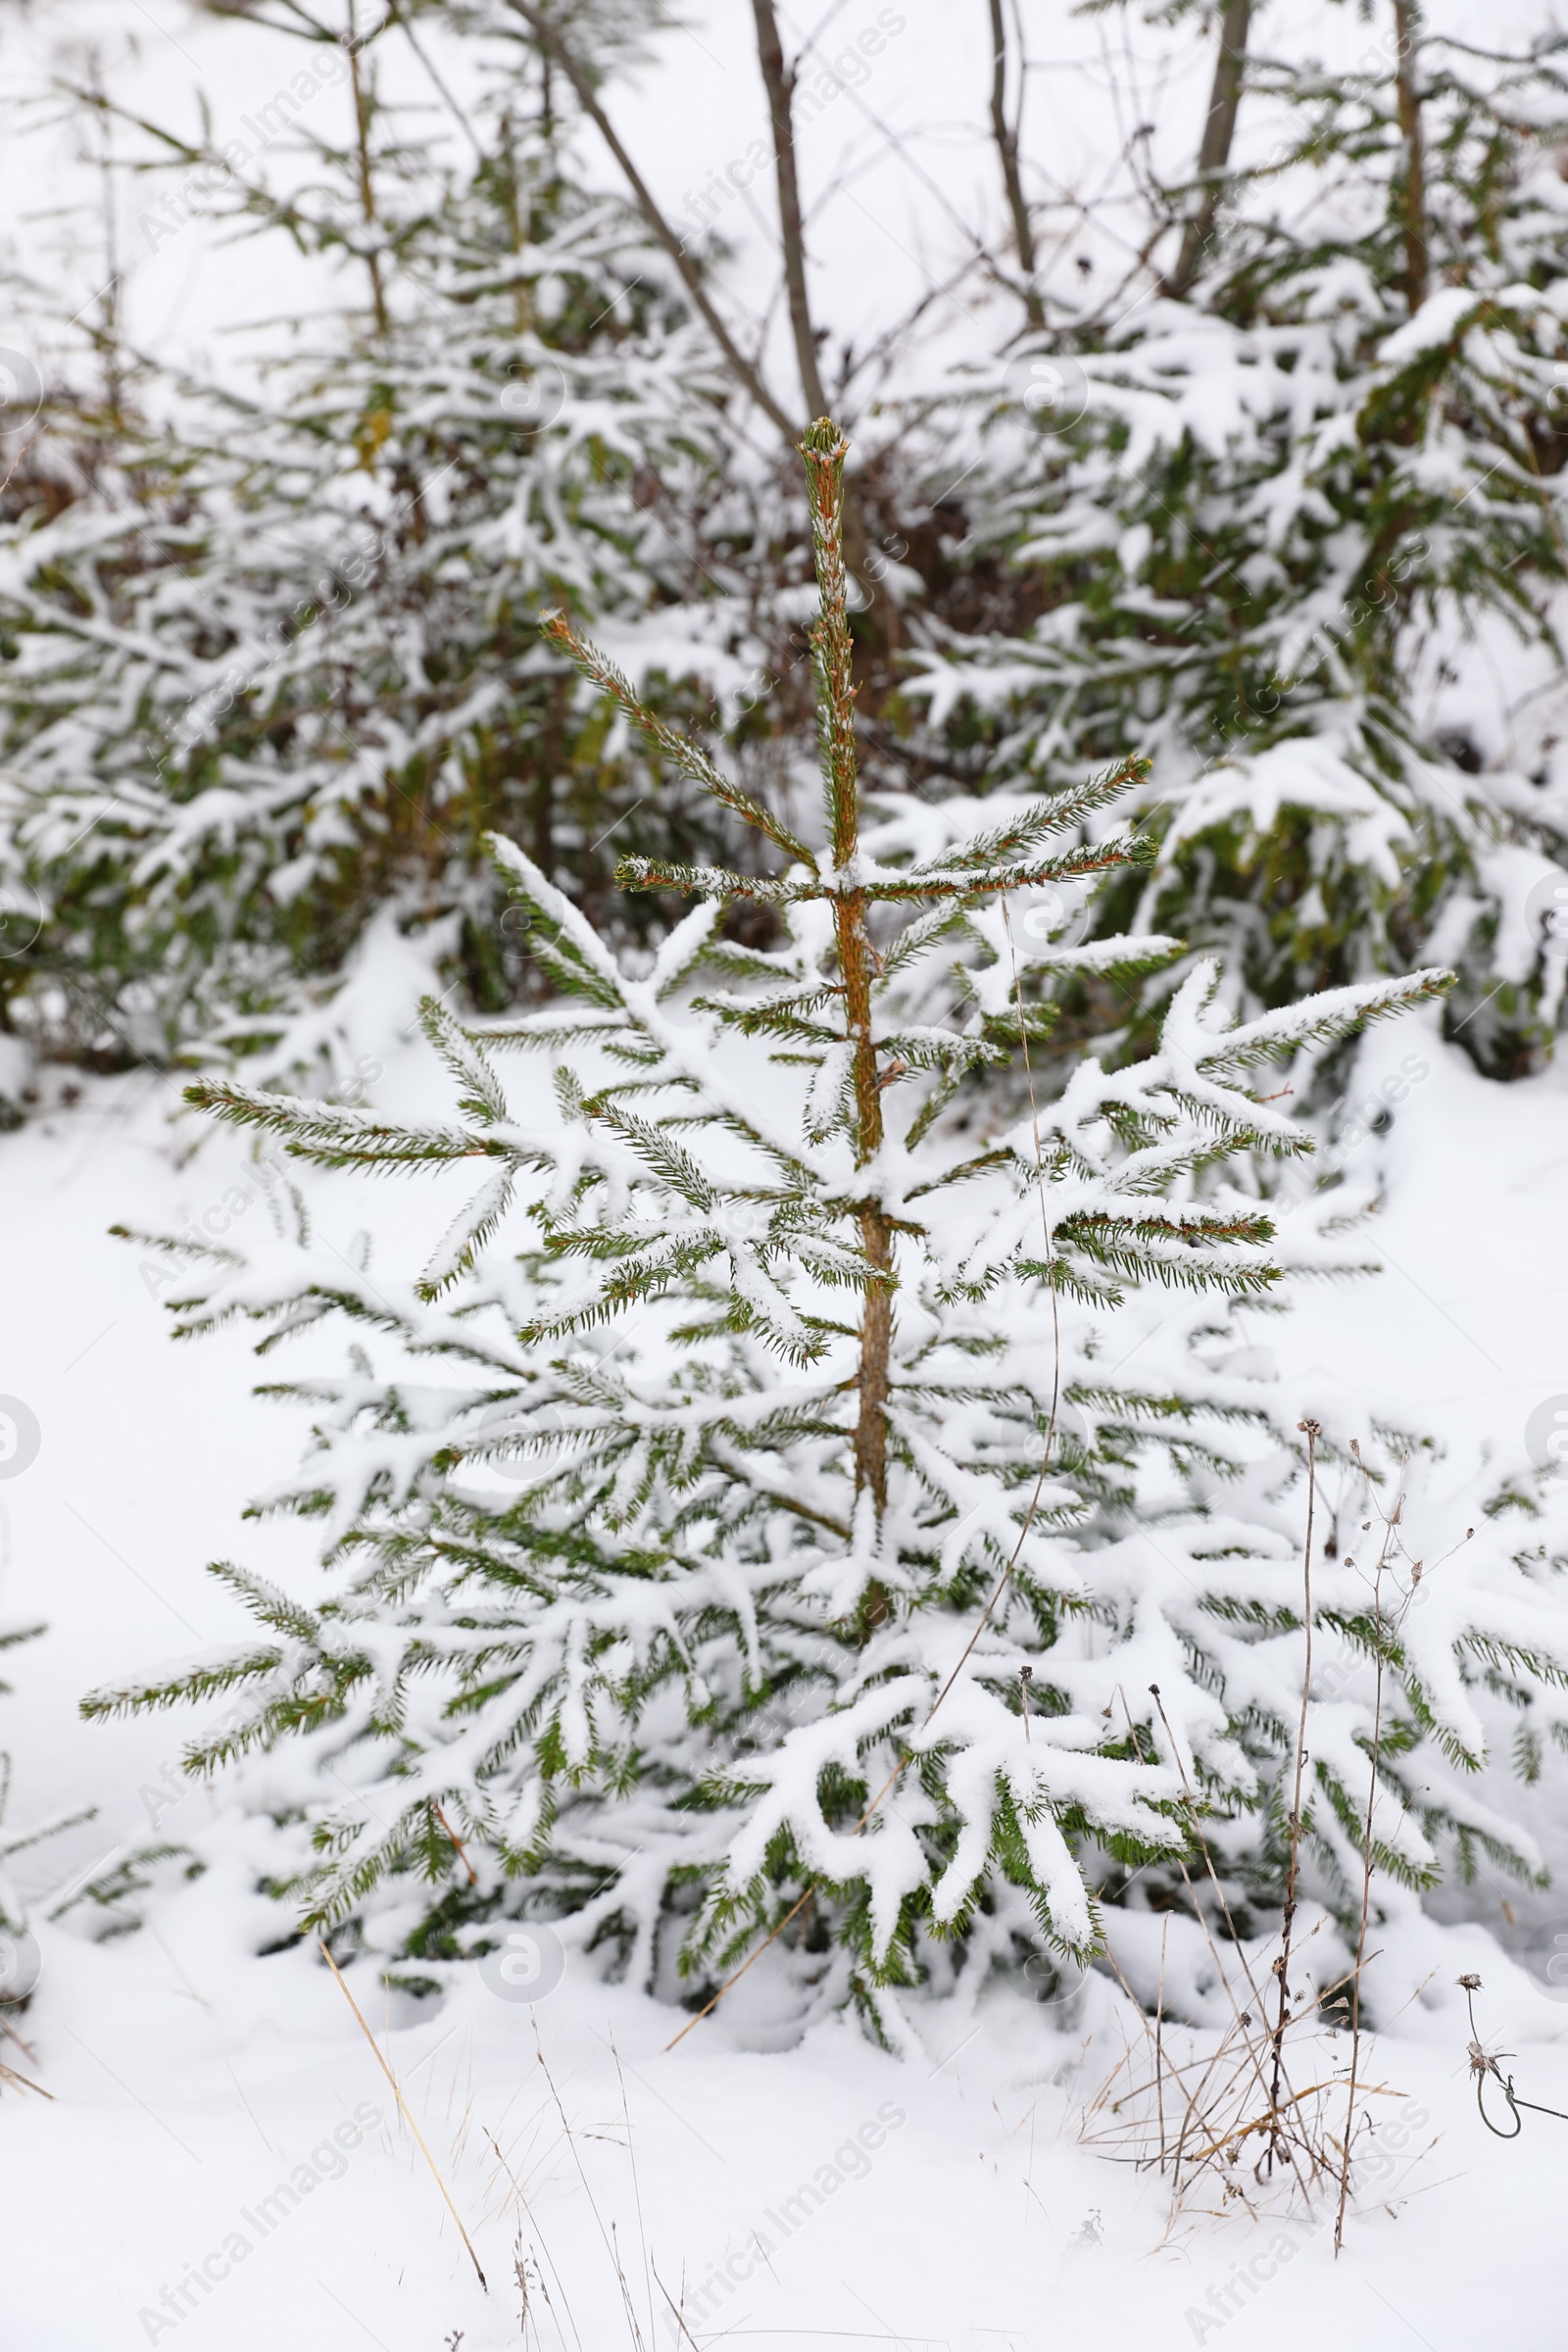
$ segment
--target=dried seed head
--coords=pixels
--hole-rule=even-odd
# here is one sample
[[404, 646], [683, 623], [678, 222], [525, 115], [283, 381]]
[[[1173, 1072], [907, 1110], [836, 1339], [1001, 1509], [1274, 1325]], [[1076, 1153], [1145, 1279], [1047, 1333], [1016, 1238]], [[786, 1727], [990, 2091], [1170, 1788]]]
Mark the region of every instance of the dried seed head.
[[1457, 1981], [1460, 1987], [1470, 1991], [1482, 1989], [1482, 1980], [1478, 1974], [1467, 1973], [1461, 1975]]

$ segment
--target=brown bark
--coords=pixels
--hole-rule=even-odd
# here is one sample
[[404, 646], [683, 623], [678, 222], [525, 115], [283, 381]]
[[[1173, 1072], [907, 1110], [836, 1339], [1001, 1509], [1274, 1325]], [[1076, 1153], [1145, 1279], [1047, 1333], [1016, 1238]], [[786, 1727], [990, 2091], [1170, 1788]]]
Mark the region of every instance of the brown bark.
[[[857, 856], [858, 810], [851, 646], [846, 610], [846, 580], [841, 523], [843, 442], [825, 419], [808, 432], [803, 451], [807, 466], [821, 603], [815, 637], [825, 695], [825, 738], [835, 868], [851, 868]], [[863, 1167], [874, 1158], [884, 1140], [879, 1074], [872, 1025], [871, 989], [876, 956], [866, 929], [866, 896], [853, 887], [836, 895], [835, 920], [847, 1037], [853, 1048], [857, 1164]], [[858, 1419], [855, 1439], [856, 1490], [870, 1492], [879, 1519], [886, 1505], [886, 1444], [893, 1300], [890, 1285], [883, 1283], [865, 1294], [858, 1373]], [[880, 1274], [891, 1274], [893, 1229], [878, 1203], [868, 1200], [860, 1205], [859, 1219], [866, 1259]]]
[[[367, 227], [374, 227], [377, 221], [369, 149], [370, 101], [362, 81], [356, 22], [355, 0], [348, 0], [348, 49], [356, 122], [359, 172], [362, 208]], [[389, 326], [378, 255], [372, 250], [367, 257], [372, 295], [372, 304], [377, 333], [384, 336]]]
[[1035, 287], [1036, 250], [1020, 174], [1017, 122], [1008, 123], [1005, 107], [1006, 41], [1003, 0], [989, 0], [993, 47], [993, 72], [991, 119], [1012, 221], [1016, 256], [1025, 280], [1023, 299], [1030, 325], [1037, 330], [1045, 326], [1044, 309]]
[[1212, 229], [1232, 147], [1244, 77], [1251, 0], [1226, 0], [1209, 104], [1198, 162], [1198, 176], [1202, 184], [1198, 209], [1187, 220], [1175, 267], [1163, 282], [1163, 292], [1180, 297], [1193, 283]]
[[1405, 294], [1408, 313], [1413, 316], [1426, 299], [1429, 282], [1429, 257], [1426, 232], [1424, 139], [1417, 78], [1420, 16], [1417, 0], [1393, 0], [1397, 43], [1396, 93], [1399, 123], [1405, 151], [1400, 212], [1405, 261]]
[[[810, 418], [824, 417], [828, 405], [821, 379], [807, 278], [803, 220], [793, 124], [795, 68], [786, 65], [773, 0], [753, 0], [760, 71], [767, 100], [774, 144], [782, 259], [790, 319], [801, 385]], [[850, 569], [870, 595], [869, 544], [861, 503], [855, 485], [845, 484], [843, 508], [844, 555]], [[870, 633], [880, 652], [891, 652], [899, 637], [897, 607], [886, 597], [881, 612], [869, 623]]]
[[801, 384], [808, 415], [814, 419], [825, 415], [828, 405], [820, 378], [806, 277], [803, 223], [793, 131], [794, 69], [786, 67], [772, 0], [753, 0], [760, 61], [774, 140], [782, 255], [789, 312]]

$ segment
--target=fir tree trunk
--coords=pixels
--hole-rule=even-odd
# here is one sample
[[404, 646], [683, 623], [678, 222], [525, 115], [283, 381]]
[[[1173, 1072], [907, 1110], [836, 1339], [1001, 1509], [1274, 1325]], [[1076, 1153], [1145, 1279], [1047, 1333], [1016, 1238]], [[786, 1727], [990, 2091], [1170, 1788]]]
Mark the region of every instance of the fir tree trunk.
[[1025, 281], [1023, 299], [1030, 325], [1038, 330], [1045, 326], [1045, 313], [1035, 284], [1036, 251], [1020, 174], [1017, 122], [1008, 123], [1005, 109], [1006, 40], [1002, 0], [989, 0], [993, 48], [993, 76], [991, 100], [991, 119], [1012, 221], [1015, 251]]
[[1212, 228], [1233, 140], [1244, 75], [1252, 0], [1226, 0], [1207, 117], [1200, 151], [1198, 170], [1202, 186], [1199, 207], [1186, 223], [1175, 268], [1165, 281], [1164, 291], [1178, 296], [1187, 292], [1194, 280]]
[[[858, 847], [858, 811], [850, 632], [847, 624], [842, 528], [843, 443], [835, 427], [824, 418], [808, 430], [804, 444], [822, 611], [812, 641], [820, 681], [824, 760], [829, 779], [834, 865], [840, 873], [854, 868]], [[886, 1505], [886, 1412], [892, 1329], [891, 1228], [879, 1205], [867, 1200], [859, 1211], [866, 1259], [889, 1279], [866, 1294], [858, 1374], [858, 1409], [855, 1446], [857, 1490], [870, 1492], [879, 1519]], [[847, 1036], [852, 1047], [858, 1165], [864, 1167], [875, 1158], [883, 1140], [880, 1080], [872, 1026], [871, 990], [875, 954], [867, 930], [864, 892], [852, 888], [837, 894], [835, 919]]]
[[[753, 0], [760, 70], [766, 96], [773, 138], [782, 264], [801, 386], [808, 416], [824, 417], [829, 405], [821, 380], [806, 272], [803, 219], [793, 128], [795, 69], [786, 65], [773, 0]], [[843, 548], [850, 568], [863, 584], [868, 580], [869, 540], [859, 499], [853, 487], [841, 486]], [[894, 651], [899, 635], [897, 608], [889, 597], [869, 623], [869, 633], [882, 652]]]
[[1399, 125], [1404, 144], [1403, 182], [1400, 207], [1405, 262], [1405, 292], [1408, 311], [1413, 317], [1427, 298], [1429, 264], [1426, 230], [1425, 163], [1420, 102], [1416, 80], [1420, 16], [1417, 0], [1394, 0], [1397, 45], [1396, 85]]
[[790, 318], [803, 395], [808, 416], [822, 417], [828, 406], [820, 378], [805, 270], [804, 232], [793, 135], [793, 73], [785, 65], [776, 16], [770, 0], [754, 0], [760, 61], [774, 140], [782, 256]]
[[[355, 114], [360, 194], [366, 227], [373, 229], [377, 223], [369, 142], [372, 101], [362, 80], [354, 0], [348, 0], [348, 50]], [[373, 315], [377, 333], [385, 337], [389, 323], [378, 255], [372, 250], [367, 258], [371, 290]]]

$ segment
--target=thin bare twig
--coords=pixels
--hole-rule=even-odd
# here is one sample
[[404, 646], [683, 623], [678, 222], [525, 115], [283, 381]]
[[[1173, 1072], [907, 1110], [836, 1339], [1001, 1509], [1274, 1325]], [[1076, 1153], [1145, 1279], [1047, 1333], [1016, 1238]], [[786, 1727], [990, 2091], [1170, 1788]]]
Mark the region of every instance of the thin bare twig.
[[1342, 2249], [1348, 2195], [1355, 2094], [1361, 2039], [1361, 1979], [1365, 1963], [1373, 1868], [1374, 1814], [1378, 1785], [1385, 1666], [1385, 1642], [1382, 1600], [1382, 1587], [1393, 1532], [1402, 1513], [1402, 1492], [1390, 1514], [1379, 1513], [1384, 1523], [1373, 1586], [1373, 1619], [1375, 1645], [1375, 1694], [1368, 1793], [1363, 1839], [1363, 1880], [1355, 1968], [1351, 1987], [1352, 2044], [1335, 2238], [1336, 2259]]
[[0, 2081], [15, 2082], [25, 2088], [53, 2101], [54, 2094], [41, 2085], [4, 2062], [0, 2062]]
[[773, 0], [753, 0], [760, 65], [767, 100], [774, 144], [781, 243], [787, 300], [803, 395], [810, 417], [822, 416], [829, 407], [820, 376], [805, 269], [804, 234], [793, 128], [794, 67], [786, 67]]
[[525, 21], [541, 48], [567, 77], [585, 114], [596, 125], [626, 179], [645, 220], [673, 262], [694, 304], [741, 385], [772, 423], [792, 443], [800, 430], [771, 394], [755, 367], [744, 356], [708, 294], [699, 270], [663, 215], [600, 104], [586, 73], [550, 17], [530, 0], [509, 0], [509, 5]]
[[1282, 1947], [1277, 1969], [1279, 1987], [1278, 2015], [1273, 2037], [1273, 2081], [1269, 2103], [1277, 2109], [1282, 2072], [1283, 2039], [1288, 2019], [1288, 1979], [1299, 1854], [1302, 1778], [1306, 1759], [1305, 1741], [1311, 1672], [1312, 1617], [1311, 1589], [1311, 1555], [1315, 1501], [1315, 1446], [1322, 1426], [1309, 1417], [1298, 1425], [1308, 1442], [1308, 1490], [1306, 1531], [1303, 1552], [1303, 1623], [1305, 1646], [1300, 1711], [1296, 1751], [1294, 1790], [1290, 1819], [1290, 1851], [1282, 1928]]
[[18, 451], [0, 484], [0, 493], [7, 489], [22, 460], [49, 428], [47, 419]]
[[431, 1808], [436, 1818], [463, 1863], [472, 1886], [478, 1884], [476, 1875], [463, 1843], [449, 1823], [440, 1805], [431, 1799]]
[[1045, 327], [1045, 314], [1036, 283], [1037, 256], [1019, 165], [1019, 138], [1022, 105], [1022, 79], [1021, 75], [1017, 117], [1009, 123], [1005, 108], [1006, 41], [1003, 0], [989, 0], [993, 52], [993, 74], [991, 98], [991, 121], [1013, 228], [1014, 246], [1024, 282], [1022, 293], [1029, 325], [1037, 331]]
[[1424, 145], [1417, 63], [1421, 24], [1419, 0], [1394, 0], [1397, 57], [1396, 79], [1397, 111], [1404, 151], [1403, 182], [1401, 192], [1402, 236], [1405, 258], [1405, 293], [1408, 313], [1413, 316], [1425, 301], [1429, 283]]
[[[379, 226], [375, 198], [369, 141], [374, 100], [363, 84], [356, 22], [356, 0], [347, 0], [348, 51], [355, 115], [357, 150], [362, 213], [368, 231], [376, 232]], [[366, 259], [372, 295], [372, 306], [377, 334], [384, 338], [388, 331], [389, 321], [379, 257], [374, 243], [368, 237]]]
[[[1264, 2014], [1265, 2001], [1253, 1975], [1199, 1818], [1196, 1798], [1157, 1686], [1149, 1686], [1154, 1699], [1187, 1797], [1191, 1824], [1224, 1920], [1259, 2016]], [[1257, 2075], [1259, 2090], [1263, 2088], [1261, 2068], [1256, 2058], [1223, 1963], [1183, 1860], [1178, 1855], [1176, 1863], [1186, 1885], [1198, 1922], [1204, 1935], [1230, 1999], [1237, 2030], [1243, 2034], [1249, 2057]], [[1271, 2108], [1277, 2108], [1281, 2073], [1277, 2062], [1274, 2091], [1265, 2093]], [[1132, 1736], [1130, 1711], [1122, 1693], [1123, 1710]]]
[[338, 1984], [391, 2088], [398, 2107], [425, 2160], [463, 2239], [482, 2287], [488, 2293], [488, 2283], [474, 2248], [437, 2166], [409, 2108], [394, 2075], [323, 1938], [318, 1937], [321, 1953]]
[[635, 2352], [653, 2352], [652, 2344], [645, 2346], [612, 2230], [607, 2230], [598, 2203], [581, 2159], [576, 2138], [567, 2120], [562, 2099], [544, 2055], [535, 2020], [536, 2056], [557, 2110], [571, 2156], [618, 2283]]

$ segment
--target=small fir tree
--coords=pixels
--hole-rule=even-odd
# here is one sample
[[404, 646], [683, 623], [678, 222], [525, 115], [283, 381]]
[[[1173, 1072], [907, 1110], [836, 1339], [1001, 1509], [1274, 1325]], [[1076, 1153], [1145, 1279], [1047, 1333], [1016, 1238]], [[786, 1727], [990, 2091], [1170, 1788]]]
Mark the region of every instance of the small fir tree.
[[[344, 1586], [309, 1607], [233, 1567], [220, 1569], [264, 1628], [258, 1645], [89, 1700], [90, 1712], [227, 1696], [224, 1727], [188, 1751], [192, 1771], [268, 1750], [250, 1799], [277, 1824], [276, 1887], [427, 1973], [482, 1945], [498, 1911], [572, 1912], [579, 1940], [611, 1939], [640, 1981], [706, 1976], [784, 1928], [832, 1960], [819, 1998], [857, 1994], [892, 2033], [886, 1988], [919, 1974], [1095, 1944], [1095, 1888], [1186, 1845], [1190, 1797], [1237, 1816], [1267, 1848], [1299, 1701], [1299, 1438], [1236, 1348], [1236, 1323], [1280, 1276], [1251, 1162], [1306, 1148], [1284, 1108], [1251, 1090], [1256, 1065], [1442, 992], [1440, 972], [1341, 989], [1240, 1025], [1221, 1009], [1211, 962], [1181, 982], [1153, 1054], [1114, 1070], [1085, 1051], [1049, 1096], [1032, 1070], [1059, 991], [1091, 975], [1129, 982], [1182, 951], [1173, 940], [1062, 941], [1060, 893], [1148, 858], [1136, 837], [1054, 849], [1142, 774], [1136, 760], [1049, 798], [861, 805], [840, 529], [843, 439], [824, 419], [804, 440], [821, 609], [811, 635], [820, 713], [824, 839], [813, 845], [738, 791], [557, 613], [546, 631], [655, 749], [763, 838], [780, 863], [768, 876], [627, 858], [626, 888], [691, 893], [700, 902], [651, 957], [614, 952], [522, 849], [494, 845], [560, 999], [545, 1009], [466, 1028], [431, 1003], [424, 1024], [460, 1090], [453, 1118], [419, 1125], [205, 1080], [190, 1099], [321, 1168], [382, 1171], [483, 1162], [482, 1183], [415, 1284], [314, 1244], [304, 1223], [245, 1262], [229, 1254], [186, 1288], [183, 1330], [246, 1314], [276, 1338], [341, 1311], [366, 1331], [346, 1379], [290, 1384], [318, 1409], [318, 1450], [263, 1506], [320, 1514]], [[1568, 1638], [1522, 1572], [1491, 1564], [1394, 1662], [1407, 1739], [1384, 1738], [1392, 1769], [1428, 1789], [1390, 1851], [1419, 1883], [1445, 1826], [1506, 1844], [1461, 1785], [1478, 1740], [1461, 1662], [1474, 1649], [1526, 1678], [1568, 1666]], [[1359, 1714], [1342, 1698], [1320, 1768], [1326, 1838], [1355, 1813]], [[554, 1099], [514, 1112], [493, 1056], [518, 1049], [556, 1056]], [[719, 918], [737, 901], [774, 909], [779, 945], [735, 946]], [[1354, 1626], [1354, 1579], [1326, 1567], [1318, 1606]], [[1291, 1236], [1300, 1261], [1344, 1262], [1303, 1212]]]

